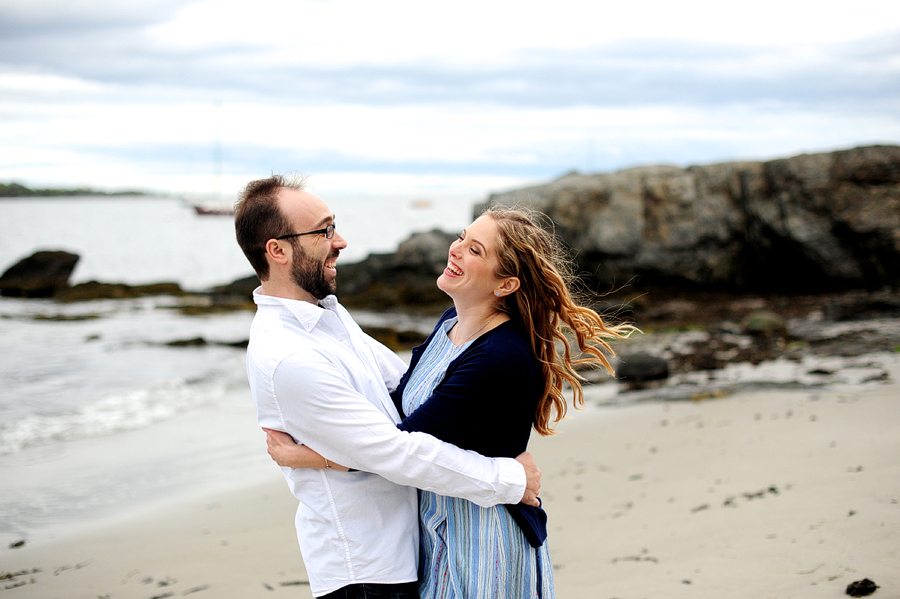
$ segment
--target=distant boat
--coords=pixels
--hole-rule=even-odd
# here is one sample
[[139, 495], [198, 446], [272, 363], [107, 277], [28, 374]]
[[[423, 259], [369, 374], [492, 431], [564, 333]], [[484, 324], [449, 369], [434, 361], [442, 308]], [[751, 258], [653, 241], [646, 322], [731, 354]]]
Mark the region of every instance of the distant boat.
[[427, 199], [416, 199], [411, 201], [411, 208], [416, 209], [427, 209], [432, 207], [432, 202]]
[[233, 209], [224, 207], [222, 208], [214, 208], [197, 205], [193, 205], [196, 214], [204, 216], [212, 215], [217, 216], [231, 216], [235, 213]]

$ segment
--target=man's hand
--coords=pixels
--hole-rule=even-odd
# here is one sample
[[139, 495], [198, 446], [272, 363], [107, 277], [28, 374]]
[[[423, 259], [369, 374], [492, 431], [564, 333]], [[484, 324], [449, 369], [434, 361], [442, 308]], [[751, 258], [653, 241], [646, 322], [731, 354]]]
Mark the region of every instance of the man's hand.
[[542, 473], [537, 467], [532, 455], [528, 452], [524, 452], [515, 459], [524, 466], [526, 475], [526, 489], [521, 502], [522, 503], [536, 507], [540, 506], [538, 496], [541, 485], [540, 481]]
[[323, 469], [329, 469], [341, 471], [349, 471], [347, 467], [327, 460], [315, 451], [304, 445], [298, 445], [291, 436], [286, 433], [269, 429], [263, 428], [267, 436], [266, 440], [269, 454], [278, 465], [294, 468]]

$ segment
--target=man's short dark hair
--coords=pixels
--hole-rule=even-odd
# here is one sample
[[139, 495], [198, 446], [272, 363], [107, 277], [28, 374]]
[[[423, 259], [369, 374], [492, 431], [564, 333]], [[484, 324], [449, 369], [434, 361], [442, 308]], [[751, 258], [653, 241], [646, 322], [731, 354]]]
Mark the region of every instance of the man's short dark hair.
[[279, 189], [286, 188], [301, 190], [306, 189], [306, 176], [273, 175], [271, 177], [252, 181], [245, 186], [235, 205], [235, 227], [237, 242], [261, 281], [267, 280], [269, 276], [269, 267], [266, 257], [265, 244], [271, 239], [291, 233], [289, 229], [290, 225], [278, 206], [277, 196]]

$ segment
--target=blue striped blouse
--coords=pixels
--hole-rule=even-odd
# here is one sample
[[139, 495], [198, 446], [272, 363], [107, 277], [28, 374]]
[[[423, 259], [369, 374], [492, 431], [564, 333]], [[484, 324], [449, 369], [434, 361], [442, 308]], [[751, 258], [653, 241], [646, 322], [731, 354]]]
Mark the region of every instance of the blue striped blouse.
[[[446, 312], [426, 343], [414, 350], [412, 364], [393, 397], [402, 414], [410, 414], [399, 427], [405, 430], [420, 430], [454, 444], [493, 457], [513, 457], [525, 451], [542, 385], [539, 367], [521, 330], [510, 321], [461, 346], [454, 346], [447, 334], [457, 320], [454, 309]], [[420, 596], [431, 598], [498, 598], [553, 597], [552, 566], [546, 542], [546, 517], [542, 510], [520, 505], [483, 508], [465, 500], [420, 491]]]

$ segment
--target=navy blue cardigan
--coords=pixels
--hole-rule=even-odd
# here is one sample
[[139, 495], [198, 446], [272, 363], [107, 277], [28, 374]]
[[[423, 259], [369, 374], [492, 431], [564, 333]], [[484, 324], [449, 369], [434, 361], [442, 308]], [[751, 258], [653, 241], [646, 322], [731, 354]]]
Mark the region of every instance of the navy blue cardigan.
[[[543, 384], [540, 366], [531, 349], [524, 331], [512, 321], [507, 321], [479, 337], [448, 366], [445, 376], [428, 399], [399, 425], [402, 430], [424, 432], [462, 448], [472, 450], [489, 457], [515, 457], [526, 450]], [[546, 538], [546, 516], [543, 509], [520, 504], [506, 506], [532, 546], [539, 547]], [[391, 397], [402, 416], [402, 394], [411, 373], [416, 366], [428, 344], [447, 319], [457, 315], [455, 308], [450, 308], [441, 318], [426, 343], [414, 349], [410, 366]]]

